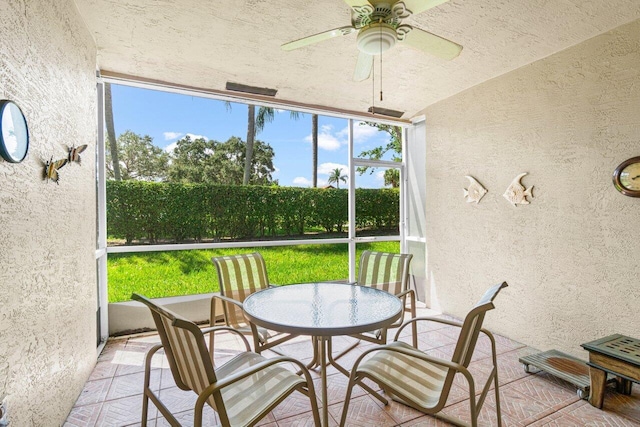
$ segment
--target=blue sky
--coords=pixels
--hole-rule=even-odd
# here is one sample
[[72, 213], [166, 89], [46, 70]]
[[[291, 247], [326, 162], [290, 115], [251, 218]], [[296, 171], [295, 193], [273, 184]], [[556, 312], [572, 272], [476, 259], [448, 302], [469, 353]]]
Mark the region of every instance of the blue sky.
[[[176, 141], [188, 134], [224, 142], [232, 136], [237, 136], [246, 141], [247, 105], [233, 103], [229, 111], [223, 102], [197, 97], [117, 85], [112, 85], [112, 95], [115, 131], [117, 136], [127, 130], [152, 137], [155, 145], [168, 151], [174, 146]], [[312, 177], [311, 114], [301, 114], [298, 120], [291, 119], [289, 111], [278, 110], [272, 123], [268, 123], [257, 138], [271, 145], [275, 153], [274, 164], [276, 171], [273, 176], [281, 186], [310, 187]], [[329, 172], [337, 167], [343, 168], [343, 174], [348, 175], [347, 120], [319, 115], [318, 186], [325, 186]], [[354, 128], [355, 154], [388, 143], [387, 134], [370, 127], [355, 124]], [[356, 187], [378, 188], [383, 186], [382, 174], [385, 170], [379, 169], [372, 174], [356, 175]]]

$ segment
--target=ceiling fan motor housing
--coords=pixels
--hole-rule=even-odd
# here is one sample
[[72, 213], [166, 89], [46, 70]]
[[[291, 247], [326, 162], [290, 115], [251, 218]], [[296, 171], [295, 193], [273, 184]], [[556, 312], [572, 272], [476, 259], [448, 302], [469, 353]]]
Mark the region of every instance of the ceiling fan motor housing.
[[360, 30], [360, 31], [357, 37], [357, 46], [360, 51], [370, 55], [378, 55], [394, 46], [397, 40], [396, 30], [390, 25], [382, 23], [374, 23]]

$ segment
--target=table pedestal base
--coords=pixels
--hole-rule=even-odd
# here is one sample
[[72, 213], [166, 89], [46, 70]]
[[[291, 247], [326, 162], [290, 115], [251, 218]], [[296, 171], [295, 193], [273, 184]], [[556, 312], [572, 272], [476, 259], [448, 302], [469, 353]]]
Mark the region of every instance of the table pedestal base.
[[[328, 408], [327, 385], [327, 379], [326, 368], [330, 365], [335, 367], [339, 372], [350, 378], [350, 372], [345, 368], [339, 364], [333, 356], [332, 347], [332, 341], [331, 337], [320, 337], [312, 337], [314, 355], [312, 360], [307, 366], [308, 369], [313, 369], [320, 368], [321, 384], [322, 382], [321, 393], [321, 405], [322, 410], [321, 419], [323, 427], [328, 427]], [[384, 405], [388, 405], [388, 400], [375, 391], [370, 387], [365, 384], [360, 383], [359, 385], [374, 397], [381, 401]], [[356, 343], [346, 350], [356, 347], [357, 343]], [[346, 351], [340, 354], [341, 357]]]

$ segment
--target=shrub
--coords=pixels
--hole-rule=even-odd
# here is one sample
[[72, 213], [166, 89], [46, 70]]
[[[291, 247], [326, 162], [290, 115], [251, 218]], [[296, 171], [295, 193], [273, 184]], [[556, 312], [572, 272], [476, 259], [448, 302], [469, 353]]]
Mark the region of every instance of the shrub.
[[[313, 227], [319, 227], [328, 232], [341, 232], [348, 220], [348, 194], [346, 189], [328, 189], [255, 186], [228, 186], [224, 185], [161, 183], [134, 181], [107, 181], [107, 213], [108, 235], [113, 238], [125, 239], [128, 245], [139, 239], [147, 239], [152, 243], [160, 240], [178, 242], [189, 240], [253, 239], [283, 235], [302, 235]], [[373, 230], [397, 228], [399, 223], [399, 191], [395, 189], [356, 189], [357, 227]]]

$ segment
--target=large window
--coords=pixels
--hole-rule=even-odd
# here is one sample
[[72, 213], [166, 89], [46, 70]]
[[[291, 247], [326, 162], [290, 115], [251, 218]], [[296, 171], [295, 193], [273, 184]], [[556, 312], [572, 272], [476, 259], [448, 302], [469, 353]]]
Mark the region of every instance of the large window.
[[[104, 223], [103, 247], [104, 276], [108, 276], [109, 302], [124, 300], [140, 286], [151, 286], [143, 292], [152, 297], [215, 291], [215, 273], [209, 258], [220, 253], [258, 250], [266, 254], [273, 283], [297, 283], [301, 281], [354, 279], [358, 250], [367, 249], [398, 251], [403, 227], [401, 139], [402, 129], [306, 111], [294, 112], [273, 107], [246, 104], [216, 99], [212, 96], [124, 84], [111, 84], [104, 113], [102, 151], [98, 158], [103, 199], [98, 200]], [[253, 138], [251, 161], [246, 163], [251, 144]], [[318, 274], [300, 276], [299, 271], [313, 272]], [[315, 268], [327, 263], [336, 268]], [[314, 150], [317, 157], [317, 166], [314, 170]]]

